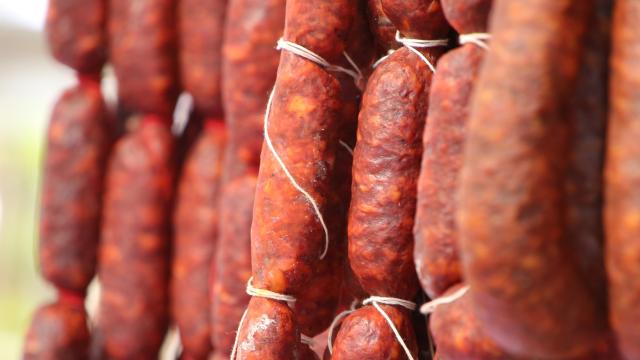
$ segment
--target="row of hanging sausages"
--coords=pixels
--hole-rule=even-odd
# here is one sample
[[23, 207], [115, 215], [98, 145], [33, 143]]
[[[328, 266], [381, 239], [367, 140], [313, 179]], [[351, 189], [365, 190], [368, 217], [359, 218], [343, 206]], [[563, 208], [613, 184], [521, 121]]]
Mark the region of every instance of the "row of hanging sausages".
[[[640, 5], [633, 0], [95, 0], [50, 0], [46, 30], [52, 56], [77, 72], [77, 84], [62, 94], [53, 110], [48, 131], [42, 190], [39, 263], [43, 277], [55, 287], [58, 299], [36, 310], [25, 344], [24, 358], [156, 359], [172, 323], [181, 339], [180, 359], [312, 359], [320, 357], [340, 359], [634, 359], [640, 357], [638, 258], [637, 151], [638, 77], [632, 72], [640, 57]], [[118, 84], [117, 116], [103, 98], [99, 82], [106, 61], [113, 67]], [[172, 131], [174, 111], [181, 90], [194, 99], [186, 130], [177, 137]], [[425, 300], [422, 289], [431, 300], [430, 342], [415, 323], [414, 307]], [[96, 274], [101, 286], [98, 312], [90, 320], [83, 305], [88, 286]], [[319, 338], [331, 341], [326, 353]]]

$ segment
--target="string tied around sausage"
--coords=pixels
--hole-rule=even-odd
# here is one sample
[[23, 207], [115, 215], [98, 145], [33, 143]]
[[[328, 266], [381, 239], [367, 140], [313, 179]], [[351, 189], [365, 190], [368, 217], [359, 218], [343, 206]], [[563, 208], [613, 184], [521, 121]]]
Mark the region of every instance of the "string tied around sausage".
[[389, 56], [395, 52], [395, 50], [393, 49], [389, 49], [387, 52], [387, 54], [383, 56], [374, 62], [371, 66], [374, 69], [381, 63], [386, 60]]
[[470, 33], [468, 34], [461, 34], [459, 37], [459, 44], [463, 45], [466, 44], [474, 44], [479, 47], [485, 50], [489, 50], [489, 47], [487, 41], [491, 39], [491, 35], [488, 33]]
[[[257, 288], [252, 285], [253, 276], [252, 278], [251, 276], [247, 282], [246, 291], [247, 294], [253, 297], [258, 297], [270, 299], [272, 300], [286, 302], [289, 307], [293, 308], [297, 299], [290, 295], [277, 293], [266, 289]], [[232, 360], [236, 358], [240, 331], [245, 320], [248, 310], [247, 308], [243, 314], [239, 322], [230, 358]]]
[[433, 313], [437, 307], [441, 305], [453, 303], [460, 298], [469, 290], [469, 286], [465, 286], [448, 295], [439, 297], [424, 304], [420, 308], [420, 312], [425, 315]]
[[416, 304], [410, 301], [398, 298], [390, 297], [375, 296], [371, 296], [363, 301], [363, 305], [373, 305], [380, 314], [381, 314], [388, 324], [393, 332], [398, 342], [402, 347], [406, 354], [408, 359], [414, 360], [412, 354], [398, 330], [392, 320], [380, 305], [380, 304], [396, 306], [401, 306], [413, 312], [416, 308]]
[[440, 39], [430, 40], [418, 39], [402, 37], [399, 31], [396, 31], [395, 40], [417, 55], [424, 62], [425, 62], [432, 72], [436, 71], [435, 67], [429, 60], [426, 56], [415, 48], [422, 48], [443, 47], [448, 45], [448, 39]]
[[277, 43], [276, 49], [288, 51], [315, 63], [323, 67], [329, 71], [340, 72], [348, 75], [353, 78], [356, 84], [362, 79], [363, 75], [360, 69], [346, 51], [343, 51], [343, 55], [352, 68], [351, 70], [337, 65], [332, 64], [319, 55], [301, 45], [280, 38]]

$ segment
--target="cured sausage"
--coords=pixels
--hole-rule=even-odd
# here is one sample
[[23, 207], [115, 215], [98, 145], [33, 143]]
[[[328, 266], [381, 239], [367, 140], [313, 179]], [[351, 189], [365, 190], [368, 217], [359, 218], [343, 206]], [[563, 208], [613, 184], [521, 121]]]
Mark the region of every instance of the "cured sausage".
[[[436, 298], [451, 286], [461, 281], [461, 267], [458, 255], [458, 232], [455, 219], [458, 179], [462, 162], [471, 94], [486, 50], [474, 44], [466, 44], [445, 54], [439, 59], [436, 72], [433, 78], [429, 102], [430, 106], [423, 139], [424, 151], [418, 186], [417, 206], [414, 231], [415, 242], [414, 255], [417, 271], [422, 287], [431, 298]], [[488, 12], [492, 0], [469, 0], [461, 1], [441, 0], [442, 6], [446, 17], [459, 33], [485, 32]], [[478, 14], [469, 14], [474, 11], [481, 11], [485, 17]]]
[[[348, 225], [349, 259], [352, 268], [364, 291], [372, 295], [412, 300], [418, 289], [418, 283], [413, 262], [413, 241], [412, 230], [416, 201], [416, 185], [422, 151], [421, 139], [428, 107], [428, 95], [432, 72], [422, 59], [407, 48], [398, 50], [377, 66], [367, 84], [359, 117], [357, 141], [354, 153], [352, 191]], [[370, 359], [403, 358], [407, 355], [379, 310], [372, 306], [364, 306], [349, 316], [338, 333], [333, 350], [333, 359], [355, 359], [365, 352]], [[389, 315], [400, 332], [413, 357], [417, 357], [417, 347], [409, 312], [404, 308], [381, 305], [385, 311], [392, 309]], [[448, 28], [443, 21], [433, 21], [434, 28], [426, 27], [410, 35], [428, 37]], [[405, 23], [422, 23], [439, 17], [428, 13], [415, 12], [416, 17], [403, 18]], [[392, 11], [386, 13], [391, 19], [394, 10], [404, 11], [404, 7], [382, 1], [383, 9], [387, 4]], [[441, 51], [430, 49], [424, 53], [433, 61]], [[428, 2], [416, 1], [411, 4], [418, 8], [426, 6]]]
[[106, 22], [107, 2], [103, 0], [50, 0], [46, 17], [45, 31], [49, 48], [51, 53], [55, 59], [81, 73], [86, 74], [99, 74], [105, 62], [107, 54], [106, 31]]
[[247, 174], [225, 185], [221, 193], [218, 205], [219, 215], [219, 226], [213, 273], [214, 278], [211, 296], [212, 302], [212, 337], [215, 353], [222, 357], [228, 358], [234, 343], [235, 333], [244, 310], [247, 306], [250, 298], [244, 290], [251, 275], [250, 240], [250, 234], [253, 206], [253, 202], [256, 186], [256, 175]]
[[[253, 285], [257, 288], [296, 297], [306, 290], [307, 281], [313, 278], [315, 267], [324, 255], [328, 237], [323, 228], [324, 211], [329, 203], [331, 180], [337, 148], [341, 101], [340, 85], [336, 77], [317, 64], [288, 51], [283, 51], [267, 123], [265, 128], [270, 136], [263, 147], [254, 206], [252, 229], [252, 265]], [[309, 49], [331, 63], [336, 63], [343, 54], [355, 9], [351, 1], [309, 1], [295, 0], [287, 2], [284, 39]], [[292, 359], [298, 348], [295, 344], [300, 341], [297, 325], [286, 305], [274, 300], [255, 297], [249, 303], [246, 318], [239, 331], [238, 359]], [[260, 316], [257, 306], [269, 311], [279, 310], [280, 316], [272, 326], [266, 326], [256, 334], [252, 328]], [[293, 185], [274, 153], [279, 157], [299, 186], [307, 192], [308, 197]], [[252, 339], [252, 335], [270, 338], [269, 342], [253, 342], [253, 347], [242, 347], [243, 343]]]
[[[393, 332], [383, 316], [373, 306], [365, 306], [348, 316], [342, 323], [339, 334], [336, 338], [331, 359], [337, 360], [342, 359], [406, 359], [405, 352], [397, 341]], [[417, 358], [417, 346], [411, 319], [406, 310], [394, 306], [380, 305], [395, 325], [414, 357]]]
[[275, 81], [280, 55], [273, 46], [282, 34], [284, 26], [285, 8], [285, 0], [229, 0], [223, 50], [222, 68], [224, 74], [222, 87], [225, 106], [225, 120], [228, 126], [228, 143], [225, 155], [224, 183], [228, 182], [244, 174], [255, 172], [259, 165], [263, 136], [263, 125], [264, 111], [270, 91]]
[[41, 272], [43, 276], [57, 287], [83, 294], [95, 273], [97, 250], [100, 227], [103, 181], [111, 137], [110, 128], [106, 118], [106, 107], [101, 94], [99, 81], [83, 76], [79, 84], [64, 92], [54, 107], [48, 130], [42, 189], [39, 254]]
[[106, 188], [98, 273], [102, 288], [96, 329], [100, 335], [100, 348], [103, 355], [113, 359], [155, 357], [163, 340], [168, 322], [169, 262], [169, 235], [170, 213], [173, 191], [173, 140], [165, 121], [152, 116], [144, 116], [135, 130], [120, 139], [115, 146], [107, 173]]
[[211, 262], [213, 258], [218, 236], [219, 215], [218, 200], [222, 168], [222, 161], [225, 142], [225, 130], [223, 122], [208, 120], [188, 156], [179, 182], [174, 217], [174, 233], [171, 290], [171, 306], [173, 319], [179, 330], [184, 356], [197, 359], [205, 359], [211, 351], [211, 337], [209, 316], [210, 308], [209, 287]]
[[474, 311], [487, 334], [508, 352], [535, 357], [568, 357], [586, 354], [605, 328], [605, 312], [594, 302], [587, 284], [581, 279], [579, 267], [572, 258], [564, 222], [564, 173], [567, 168], [568, 137], [567, 102], [575, 84], [582, 52], [580, 44], [589, 15], [590, 2], [577, 1], [537, 0], [525, 1], [495, 0], [490, 28], [492, 33], [491, 50], [487, 55], [477, 83], [471, 109], [461, 178], [458, 223], [465, 279], [469, 284]]
[[606, 191], [605, 201], [606, 263], [609, 286], [610, 318], [622, 353], [626, 359], [634, 359], [640, 357], [640, 330], [637, 325], [640, 320], [640, 311], [636, 305], [640, 296], [640, 270], [637, 265], [640, 260], [640, 223], [637, 219], [640, 208], [640, 194], [639, 190], [640, 176], [637, 171], [637, 161], [640, 154], [640, 145], [637, 140], [640, 133], [640, 95], [637, 90], [640, 82], [635, 72], [640, 61], [640, 42], [637, 35], [638, 23], [640, 19], [640, 3], [636, 1], [617, 0], [614, 7], [611, 66], [610, 103], [605, 181]]
[[134, 112], [157, 115], [170, 121], [179, 91], [175, 20], [175, 0], [110, 0], [108, 24], [110, 61], [113, 65], [118, 83], [118, 95], [122, 106]]
[[193, 96], [196, 110], [206, 117], [214, 117], [221, 118], [223, 114], [223, 108], [221, 100], [221, 77], [222, 47], [224, 24], [227, 0], [179, 0], [178, 5], [178, 22], [180, 77], [183, 88]]
[[35, 312], [25, 340], [23, 359], [28, 360], [81, 360], [89, 358], [90, 335], [87, 326], [87, 315], [84, 309], [83, 299], [75, 303], [70, 303], [66, 300], [61, 299], [41, 307]]

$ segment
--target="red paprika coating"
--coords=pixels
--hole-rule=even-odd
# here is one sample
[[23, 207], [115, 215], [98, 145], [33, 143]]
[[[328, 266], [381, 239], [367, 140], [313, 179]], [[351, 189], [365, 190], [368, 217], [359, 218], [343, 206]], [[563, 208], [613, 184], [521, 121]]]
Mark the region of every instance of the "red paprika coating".
[[101, 212], [103, 184], [107, 155], [111, 139], [110, 127], [107, 122], [106, 107], [101, 95], [100, 84], [91, 80], [83, 80], [80, 84], [64, 92], [54, 107], [49, 126], [44, 164], [41, 203], [39, 257], [42, 275], [49, 281], [59, 287], [83, 293], [95, 274]]
[[603, 184], [604, 146], [608, 107], [608, 69], [610, 28], [612, 0], [595, 0], [589, 23], [591, 27], [583, 41], [585, 48], [574, 94], [570, 104], [569, 120], [571, 124], [569, 163], [566, 180], [567, 212], [567, 234], [573, 248], [573, 252], [582, 271], [582, 279], [591, 287], [592, 295], [602, 312], [606, 312], [606, 285], [603, 250], [604, 235], [602, 210], [603, 202]]
[[80, 360], [89, 358], [90, 333], [87, 327], [87, 316], [83, 304], [77, 305], [69, 304], [62, 301], [57, 301], [41, 307], [35, 312], [25, 339], [23, 360]]
[[[407, 356], [384, 317], [371, 304], [361, 308], [348, 316], [342, 323], [337, 336], [334, 342], [332, 360], [359, 359], [378, 360], [406, 359]], [[415, 359], [417, 359], [418, 350], [409, 310], [396, 306], [380, 305], [395, 325]]]
[[637, 74], [637, 67], [640, 62], [640, 40], [637, 35], [638, 23], [640, 19], [640, 3], [636, 1], [616, 0], [614, 7], [612, 38], [611, 73], [610, 87], [611, 91], [610, 102], [605, 179], [606, 192], [605, 199], [606, 265], [609, 284], [610, 320], [618, 341], [621, 352], [627, 360], [640, 357], [640, 310], [637, 305], [640, 298], [640, 223], [637, 219], [640, 212], [640, 175], [637, 170], [637, 162], [640, 155], [640, 145], [638, 138], [640, 131], [640, 95], [638, 91], [640, 80]]
[[293, 312], [285, 303], [264, 298], [254, 297], [250, 301], [243, 325], [240, 329], [236, 358], [250, 360], [279, 360], [300, 359], [300, 347], [307, 346], [300, 344], [300, 337]]
[[118, 83], [118, 93], [122, 106], [134, 112], [155, 114], [170, 120], [179, 91], [175, 24], [176, 0], [109, 0], [109, 49], [110, 61], [113, 65]]
[[212, 340], [215, 353], [228, 358], [233, 346], [236, 331], [241, 317], [248, 304], [250, 298], [245, 291], [247, 282], [251, 276], [250, 235], [254, 197], [256, 186], [256, 176], [251, 174], [238, 178], [225, 185], [221, 193], [218, 205], [219, 216], [218, 239], [213, 267], [214, 280], [211, 295]]
[[[466, 135], [466, 127], [470, 104], [470, 98], [484, 55], [486, 51], [474, 44], [467, 44], [442, 56], [438, 63], [431, 90], [429, 112], [423, 137], [424, 151], [418, 187], [418, 203], [416, 213], [414, 232], [415, 241], [414, 256], [417, 271], [422, 287], [431, 298], [438, 297], [451, 286], [461, 281], [461, 267], [458, 255], [458, 233], [455, 218], [459, 174], [463, 159], [463, 152]], [[443, 0], [442, 5], [445, 10], [451, 10], [455, 19], [458, 11], [474, 11], [480, 4], [473, 0], [466, 2]], [[487, 18], [485, 16], [483, 25], [477, 24], [472, 25], [478, 31], [486, 31]], [[476, 15], [467, 15], [475, 21], [479, 21]], [[488, 7], [491, 1], [484, 0]]]
[[411, 231], [415, 209], [415, 193], [422, 149], [420, 138], [422, 133], [427, 110], [429, 83], [431, 72], [417, 56], [406, 49], [400, 49], [376, 68], [368, 82], [359, 118], [357, 143], [354, 152], [352, 194], [349, 216], [349, 258], [351, 266], [365, 291], [370, 294], [412, 299], [418, 289], [413, 260], [413, 237]]
[[[274, 147], [293, 176], [303, 189], [309, 192], [322, 211], [326, 206], [337, 143], [338, 122], [340, 105], [340, 86], [335, 77], [317, 65], [285, 50], [281, 58], [268, 128]], [[252, 227], [252, 258], [254, 285], [274, 291], [291, 294], [304, 288], [325, 246], [325, 234], [309, 202], [291, 183], [265, 144], [263, 148], [254, 209], [254, 221]], [[307, 47], [327, 59], [334, 57], [344, 49], [344, 41], [325, 42], [324, 32], [346, 36], [348, 25], [340, 14], [351, 12], [343, 8], [350, 8], [346, 1], [322, 1], [309, 2], [291, 1], [287, 3], [287, 25], [284, 38]], [[334, 28], [320, 31], [315, 37], [305, 31], [313, 24], [326, 16], [327, 20], [320, 29], [333, 23]], [[301, 21], [308, 17], [319, 18], [309, 22]]]
[[102, 287], [97, 327], [100, 337], [102, 352], [107, 358], [118, 359], [156, 356], [165, 335], [168, 320], [169, 238], [170, 211], [173, 188], [173, 165], [172, 160], [173, 140], [168, 128], [161, 121], [146, 116], [137, 128], [120, 139], [114, 149], [107, 175], [102, 234], [99, 257], [99, 276]]
[[567, 101], [575, 84], [581, 53], [580, 43], [588, 17], [589, 2], [548, 0], [515, 1], [496, 0], [494, 4], [490, 28], [492, 33], [491, 51], [487, 53], [475, 90], [468, 127], [468, 135], [461, 178], [458, 222], [465, 279], [471, 285], [470, 294], [476, 314], [487, 334], [508, 352], [535, 357], [569, 357], [587, 353], [596, 338], [601, 337], [605, 324], [604, 311], [595, 304], [587, 284], [582, 281], [578, 265], [573, 261], [564, 222], [564, 172], [567, 168], [568, 137]]
[[179, 0], [177, 4], [177, 17], [179, 40], [180, 76], [183, 89], [193, 95], [195, 106], [206, 117], [220, 117], [224, 114], [221, 98], [221, 56], [224, 24], [227, 0]]
[[210, 312], [210, 301], [209, 294], [211, 262], [214, 256], [218, 235], [219, 216], [218, 201], [222, 167], [222, 162], [225, 139], [225, 128], [222, 122], [208, 121], [187, 157], [179, 183], [174, 216], [174, 234], [171, 291], [172, 318], [179, 330], [184, 356], [204, 360], [211, 351]]
[[224, 40], [222, 64], [223, 75], [222, 93], [224, 100], [229, 139], [226, 151], [224, 181], [229, 181], [248, 172], [254, 172], [259, 166], [263, 135], [263, 124], [264, 112], [268, 97], [275, 81], [280, 55], [274, 46], [284, 30], [285, 0], [229, 0]]
[[460, 34], [482, 33], [487, 31], [487, 23], [492, 5], [494, 0], [439, 0], [445, 16], [449, 24]]
[[105, 62], [107, 53], [106, 32], [106, 20], [107, 4], [106, 0], [49, 0], [46, 18], [45, 31], [50, 52], [55, 59], [81, 73], [99, 74]]
[[[334, 75], [312, 62], [287, 51], [282, 51], [269, 120], [268, 129], [274, 148], [298, 184], [309, 193], [323, 214], [330, 203], [330, 192], [335, 154], [337, 150], [341, 102], [340, 84]], [[310, 202], [289, 180], [266, 144], [263, 148], [254, 207], [252, 230], [252, 273], [254, 286], [297, 297], [306, 290], [325, 247], [325, 234]], [[323, 0], [311, 1], [294, 0], [287, 3], [284, 39], [305, 47], [331, 62], [342, 56], [355, 7], [352, 2]], [[286, 318], [282, 317], [263, 333], [273, 339], [267, 343], [259, 342], [239, 356], [240, 359], [252, 359], [269, 354], [281, 359], [290, 359], [298, 349], [289, 342], [299, 342], [297, 324], [279, 323]], [[259, 299], [253, 298], [249, 304], [246, 323], [240, 328], [240, 342], [249, 341], [247, 328], [260, 317]], [[275, 310], [273, 305], [286, 306], [276, 301], [267, 300], [266, 310]]]

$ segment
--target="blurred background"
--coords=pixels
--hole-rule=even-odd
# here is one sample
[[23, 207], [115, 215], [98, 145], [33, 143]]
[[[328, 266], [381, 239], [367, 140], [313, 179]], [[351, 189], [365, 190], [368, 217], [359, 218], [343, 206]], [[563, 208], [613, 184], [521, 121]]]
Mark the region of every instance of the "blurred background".
[[55, 62], [49, 57], [42, 32], [47, 0], [0, 0], [0, 359], [20, 359], [23, 337], [31, 317], [31, 313], [38, 304], [53, 299], [53, 291], [39, 278], [36, 259], [38, 200], [38, 186], [40, 179], [40, 164], [47, 121], [54, 102], [63, 89], [73, 84], [73, 73]]

